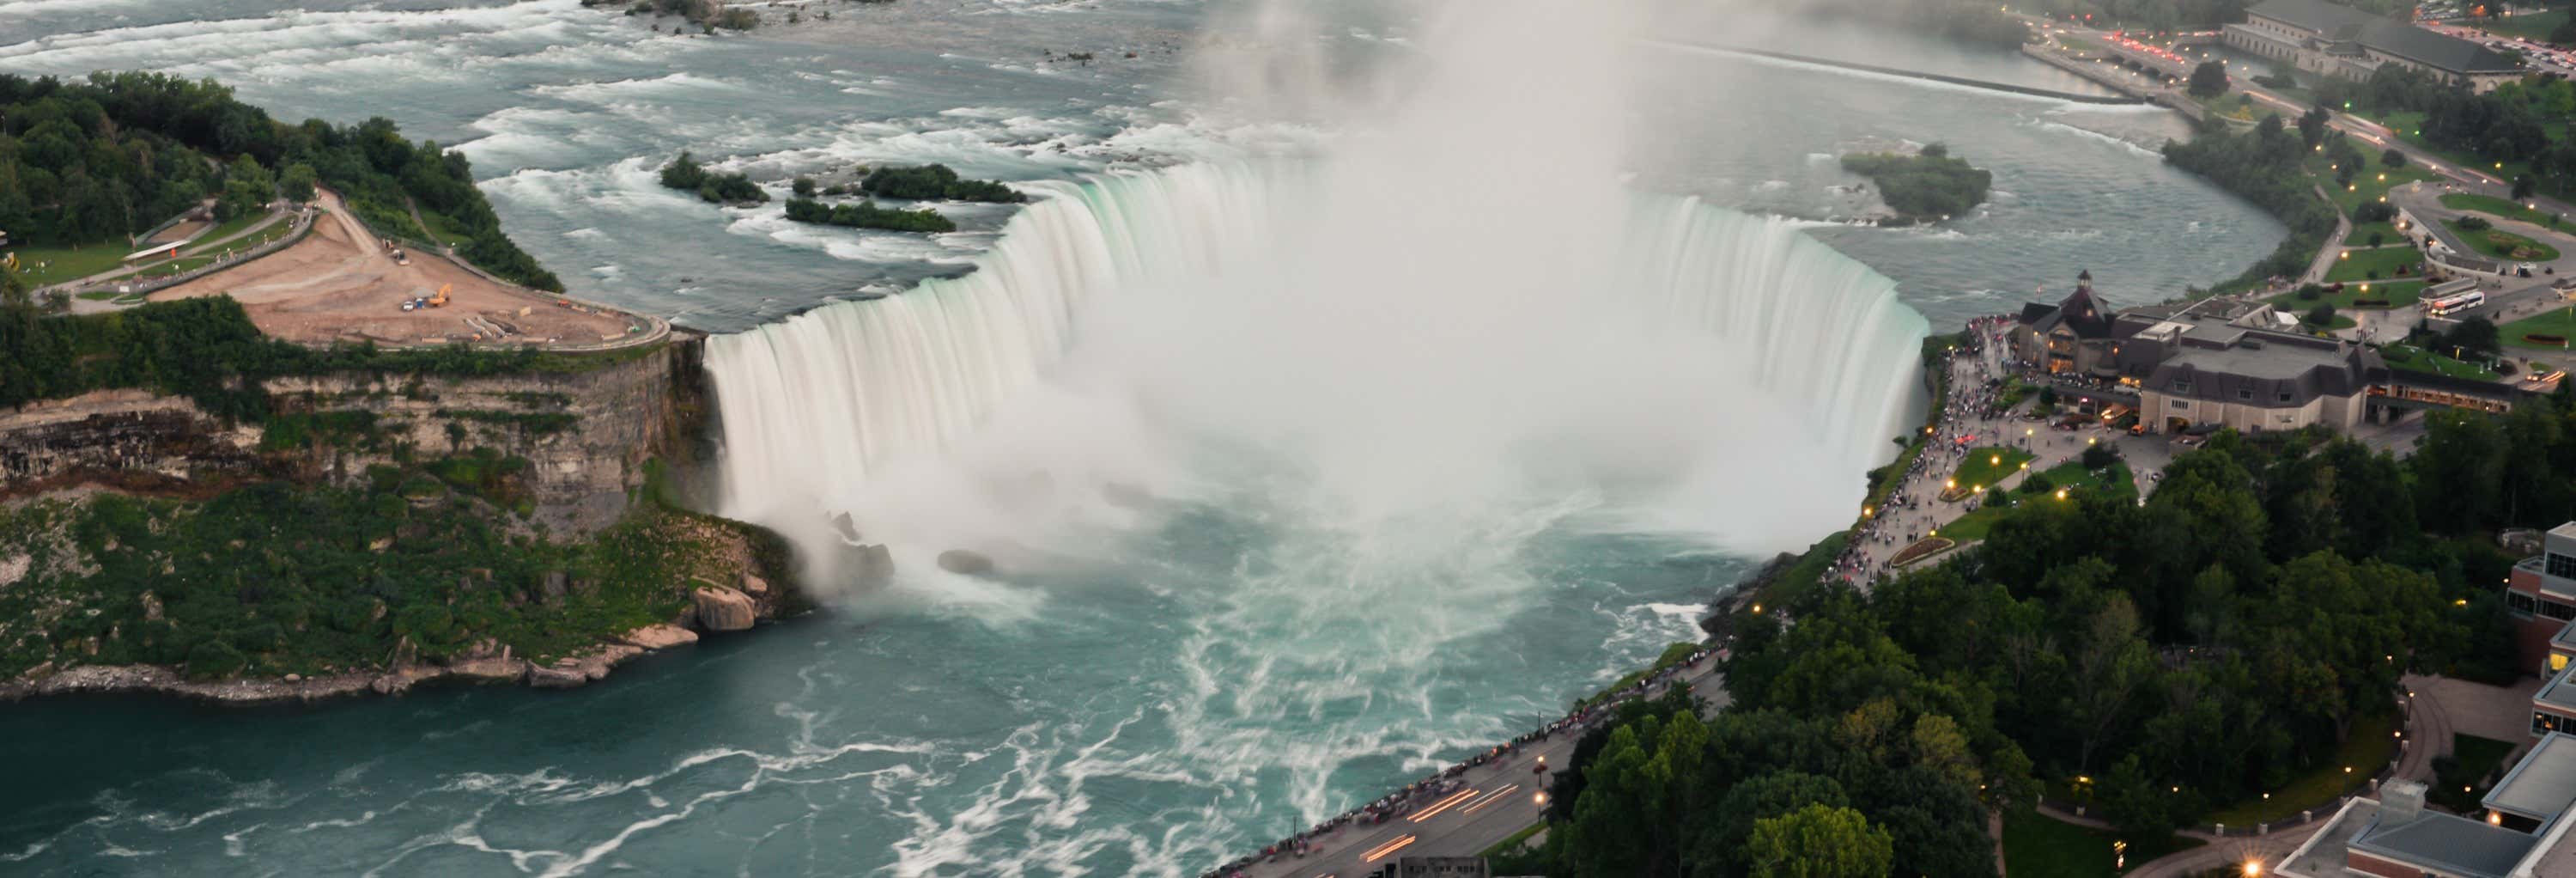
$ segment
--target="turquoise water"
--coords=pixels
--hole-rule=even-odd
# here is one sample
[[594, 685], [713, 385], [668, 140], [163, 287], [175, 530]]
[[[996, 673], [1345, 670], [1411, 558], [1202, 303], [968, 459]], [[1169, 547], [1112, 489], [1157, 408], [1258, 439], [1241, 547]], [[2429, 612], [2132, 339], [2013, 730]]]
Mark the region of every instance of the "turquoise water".
[[[1724, 533], [1641, 535], [1618, 502], [1577, 491], [1526, 491], [1360, 528], [1285, 500], [1298, 494], [1249, 476], [1156, 509], [1069, 565], [962, 596], [851, 598], [824, 615], [639, 663], [577, 693], [460, 689], [302, 709], [223, 711], [141, 699], [71, 699], [0, 706], [0, 735], [23, 755], [0, 795], [0, 874], [357, 874], [1190, 875], [1542, 720], [1689, 632], [1696, 606], [1750, 565], [1716, 548]], [[223, 79], [285, 118], [390, 116], [416, 135], [463, 144], [511, 231], [579, 292], [722, 332], [764, 323], [833, 299], [963, 271], [1010, 215], [1005, 207], [961, 211], [962, 232], [930, 239], [786, 225], [777, 209], [723, 210], [658, 190], [650, 168], [685, 147], [768, 178], [865, 162], [944, 160], [973, 175], [1039, 181], [1299, 147], [1316, 131], [1209, 121], [1192, 108], [1179, 53], [1205, 19], [1197, 3], [904, 5], [899, 17], [827, 42], [669, 37], [572, 1], [304, 3], [24, 0], [0, 5], [0, 70], [74, 75], [94, 67], [141, 67]], [[1641, 89], [1638, 186], [1821, 220], [1844, 211], [1831, 155], [1872, 138], [1939, 142], [1997, 173], [1993, 204], [1942, 229], [1881, 230], [1820, 223], [1811, 234], [1900, 282], [1900, 295], [1939, 324], [2002, 309], [2089, 266], [2115, 302], [2148, 301], [2226, 277], [2269, 250], [2282, 232], [2253, 210], [2161, 165], [2150, 148], [2183, 130], [2168, 118], [1683, 52]], [[1764, 37], [1770, 47], [2066, 88], [2047, 68], [1887, 38], [1804, 29]], [[1742, 41], [1741, 22], [1713, 21], [1664, 34], [1683, 43]], [[1055, 65], [1043, 51], [1120, 51], [1113, 64]]]

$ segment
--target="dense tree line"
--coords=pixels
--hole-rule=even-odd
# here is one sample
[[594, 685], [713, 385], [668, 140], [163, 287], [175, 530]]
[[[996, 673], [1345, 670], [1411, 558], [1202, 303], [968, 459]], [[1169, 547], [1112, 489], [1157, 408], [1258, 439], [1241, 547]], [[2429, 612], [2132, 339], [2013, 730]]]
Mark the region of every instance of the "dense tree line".
[[1800, 7], [1806, 14], [1838, 21], [1871, 21], [1970, 45], [2001, 50], [2013, 50], [2029, 39], [2031, 32], [2027, 24], [2003, 12], [1996, 4], [1967, 0], [1920, 0], [1916, 2], [1890, 3], [1873, 0], [1809, 0]]
[[1970, 166], [1966, 161], [1948, 155], [1946, 147], [1938, 143], [1924, 146], [1918, 155], [1878, 153], [1854, 153], [1840, 157], [1843, 169], [1871, 178], [1878, 186], [1883, 200], [1907, 222], [1937, 220], [1962, 215], [1986, 199], [1992, 182], [1991, 172]]
[[2498, 585], [2514, 560], [2491, 547], [2493, 527], [2551, 525], [2576, 517], [2576, 486], [2552, 475], [2576, 464], [2576, 424], [2565, 399], [2533, 398], [2506, 417], [2463, 411], [2433, 412], [2422, 448], [2407, 461], [2317, 432], [2214, 436], [2205, 448], [2177, 456], [2144, 506], [2109, 496], [2023, 504], [1962, 558], [1881, 584], [1868, 595], [1828, 583], [1787, 608], [1732, 616], [1733, 652], [1723, 669], [1733, 708], [1704, 722], [1680, 699], [1632, 705], [1585, 737], [1554, 789], [1548, 845], [1508, 868], [1560, 876], [1767, 875], [1780, 838], [1824, 837], [1856, 855], [1802, 875], [1888, 875], [1876, 838], [1887, 837], [1905, 874], [1993, 875], [1985, 812], [2027, 804], [2045, 779], [2092, 778], [2076, 790], [2132, 838], [2154, 836], [2332, 765], [2335, 753], [2363, 719], [2392, 712], [2400, 675], [2418, 669], [2498, 682], [2517, 675], [2511, 616]]
[[461, 376], [576, 371], [616, 355], [555, 355], [530, 349], [482, 350], [461, 346], [383, 351], [370, 344], [311, 348], [265, 337], [230, 297], [204, 297], [154, 303], [93, 315], [47, 317], [21, 295], [0, 305], [0, 409], [102, 389], [134, 388], [187, 397], [214, 416], [255, 423], [270, 417], [271, 406], [259, 383], [272, 377], [354, 371]]
[[[764, 576], [785, 576], [787, 549], [776, 537], [741, 525], [650, 505], [589, 541], [556, 543], [526, 535], [484, 502], [529, 465], [486, 450], [411, 467], [377, 466], [355, 485], [325, 488], [265, 481], [194, 503], [101, 493], [70, 502], [40, 501], [0, 510], [0, 548], [47, 559], [0, 596], [0, 678], [12, 677], [39, 663], [176, 665], [194, 680], [383, 668], [397, 661], [442, 661], [486, 642], [532, 660], [572, 653], [639, 626], [670, 621], [680, 612], [691, 577], [728, 581], [735, 571], [705, 538], [710, 528], [731, 530], [750, 543]], [[569, 588], [548, 589], [551, 574], [561, 574]]]
[[870, 196], [907, 200], [949, 200], [1000, 203], [1022, 203], [1028, 200], [1026, 195], [996, 181], [962, 179], [954, 170], [941, 163], [922, 166], [880, 166], [866, 175], [859, 184], [860, 191]]
[[719, 173], [708, 171], [688, 151], [684, 151], [659, 171], [659, 183], [668, 188], [694, 192], [704, 201], [711, 203], [766, 203], [770, 196], [743, 173]]
[[936, 210], [925, 208], [910, 210], [880, 208], [872, 199], [856, 204], [827, 205], [811, 199], [795, 198], [786, 202], [786, 215], [788, 219], [799, 222], [910, 232], [944, 233], [956, 230], [954, 223]]
[[[2300, 275], [2336, 225], [2338, 211], [2309, 185], [2301, 163], [2313, 154], [2313, 147], [2283, 125], [2278, 116], [2267, 116], [2248, 131], [2238, 133], [2219, 128], [2204, 131], [2189, 141], [2170, 141], [2162, 148], [2166, 162], [2201, 175], [2269, 212], [2288, 226], [2292, 234], [2269, 255], [2246, 271], [2243, 280]], [[2361, 154], [2339, 133], [2319, 142], [2344, 168], [2358, 168]]]
[[459, 239], [458, 254], [498, 276], [535, 288], [560, 291], [561, 282], [508, 239], [474, 181], [466, 158], [432, 143], [407, 141], [391, 121], [377, 117], [355, 126], [335, 126], [318, 118], [290, 126], [236, 99], [224, 85], [158, 74], [101, 72], [79, 81], [0, 75], [0, 108], [9, 132], [0, 137], [0, 229], [33, 231], [41, 243], [78, 244], [122, 240], [122, 236], [150, 227], [209, 196], [233, 214], [275, 197], [281, 184], [299, 193], [317, 182], [341, 192], [351, 210], [382, 229], [418, 229], [410, 215], [414, 205], [435, 228], [421, 229], [423, 236]]
[[2504, 85], [2481, 95], [2464, 87], [2443, 84], [2421, 73], [2386, 64], [2363, 82], [2331, 80], [2318, 87], [2318, 103], [2384, 114], [2408, 111], [2424, 113], [2420, 129], [2423, 137], [2434, 144], [2494, 161], [2526, 162], [2553, 191], [2564, 192], [2576, 170], [2576, 145], [2553, 140], [2550, 131], [2564, 128], [2576, 114], [2576, 83], [2551, 77], [2534, 77]]

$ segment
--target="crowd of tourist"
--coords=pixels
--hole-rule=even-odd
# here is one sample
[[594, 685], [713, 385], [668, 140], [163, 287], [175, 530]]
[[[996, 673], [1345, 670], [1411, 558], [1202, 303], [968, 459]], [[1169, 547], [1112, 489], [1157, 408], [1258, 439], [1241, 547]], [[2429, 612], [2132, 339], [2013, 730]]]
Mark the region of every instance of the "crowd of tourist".
[[[1950, 391], [1920, 453], [1914, 456], [1895, 490], [1868, 513], [1866, 518], [1853, 532], [1844, 551], [1831, 562], [1827, 575], [1855, 585], [1872, 584], [1889, 573], [1894, 555], [1929, 534], [1937, 524], [1932, 504], [1939, 502], [1939, 474], [1954, 471], [1977, 436], [1999, 430], [1998, 420], [2006, 414], [2000, 378], [1992, 374], [1985, 351], [1991, 345], [2001, 354], [2006, 316], [1987, 316], [1968, 320], [1961, 344], [1944, 353], [1941, 365], [1948, 377]], [[1972, 511], [1979, 500], [1971, 498], [1961, 511]]]
[[1302, 857], [1346, 827], [1375, 825], [1405, 816], [1426, 805], [1440, 801], [1467, 785], [1461, 776], [1474, 768], [1509, 760], [1524, 747], [1567, 732], [1578, 736], [1605, 718], [1622, 702], [1650, 696], [1721, 650], [1713, 646], [1700, 648], [1683, 661], [1589, 702], [1541, 728], [1528, 732], [1360, 807], [1345, 812], [1286, 839], [1203, 874], [1201, 878], [1240, 878], [1250, 866], [1284, 856]]

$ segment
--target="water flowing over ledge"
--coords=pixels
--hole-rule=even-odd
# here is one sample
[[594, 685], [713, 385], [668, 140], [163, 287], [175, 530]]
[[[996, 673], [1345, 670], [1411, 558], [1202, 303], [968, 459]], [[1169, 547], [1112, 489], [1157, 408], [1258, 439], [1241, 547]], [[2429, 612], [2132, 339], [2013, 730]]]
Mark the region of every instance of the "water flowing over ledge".
[[[880, 300], [833, 304], [773, 325], [710, 340], [708, 358], [725, 444], [718, 507], [723, 514], [766, 523], [823, 513], [826, 495], [862, 483], [894, 460], [937, 453], [976, 429], [1002, 402], [1032, 387], [1075, 347], [1081, 316], [1127, 290], [1260, 270], [1259, 249], [1282, 228], [1282, 215], [1307, 208], [1299, 194], [1317, 171], [1307, 165], [1195, 165], [1074, 185], [1018, 215], [974, 273]], [[1895, 296], [1894, 282], [1805, 235], [1791, 222], [1718, 209], [1684, 197], [1638, 195], [1606, 290], [1549, 293], [1597, 299], [1585, 308], [1628, 302], [1656, 332], [1695, 327], [1735, 354], [1741, 373], [1686, 376], [1720, 398], [1759, 397], [1728, 430], [1820, 453], [1839, 489], [1887, 457], [1916, 388], [1917, 345], [1928, 324]]]

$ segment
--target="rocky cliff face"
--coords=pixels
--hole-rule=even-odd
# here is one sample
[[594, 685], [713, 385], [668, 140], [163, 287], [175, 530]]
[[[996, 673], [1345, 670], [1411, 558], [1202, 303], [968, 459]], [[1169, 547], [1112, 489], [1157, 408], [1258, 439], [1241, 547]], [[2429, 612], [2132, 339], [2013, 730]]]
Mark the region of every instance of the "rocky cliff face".
[[184, 479], [253, 467], [259, 431], [233, 429], [202, 413], [188, 401], [139, 390], [98, 391], [66, 399], [41, 401], [14, 411], [0, 411], [0, 494], [21, 493], [82, 473], [114, 473]]
[[370, 466], [405, 459], [432, 459], [479, 449], [529, 463], [517, 477], [530, 496], [533, 516], [559, 535], [586, 535], [612, 524], [626, 511], [630, 491], [644, 481], [644, 461], [660, 453], [693, 459], [703, 405], [699, 339], [687, 338], [586, 371], [458, 378], [356, 373], [277, 379], [268, 382], [274, 414], [267, 425], [226, 425], [186, 400], [138, 391], [106, 391], [0, 412], [0, 495], [37, 493], [89, 480], [129, 484], [140, 478], [162, 488], [181, 489], [251, 472], [341, 483], [361, 477]]

